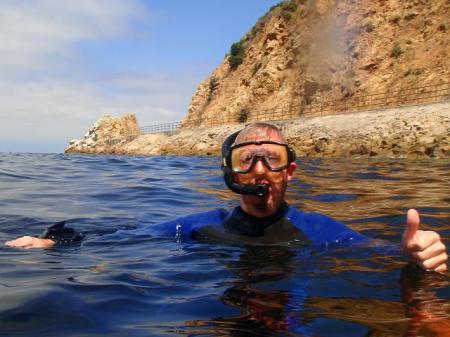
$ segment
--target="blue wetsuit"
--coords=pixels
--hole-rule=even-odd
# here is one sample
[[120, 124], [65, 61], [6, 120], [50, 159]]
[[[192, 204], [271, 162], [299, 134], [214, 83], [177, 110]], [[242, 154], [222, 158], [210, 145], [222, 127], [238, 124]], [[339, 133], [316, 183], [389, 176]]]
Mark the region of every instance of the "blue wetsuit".
[[244, 212], [240, 206], [229, 211], [220, 209], [184, 216], [168, 222], [152, 225], [139, 229], [125, 232], [129, 234], [148, 234], [158, 236], [169, 236], [174, 238], [178, 241], [195, 240], [240, 243], [268, 244], [287, 243], [307, 243], [317, 246], [325, 246], [343, 243], [353, 243], [365, 241], [366, 237], [354, 231], [343, 224], [327, 216], [317, 213], [306, 213], [284, 203], [273, 216], [266, 218], [256, 218]]
[[[333, 246], [341, 244], [360, 243], [368, 240], [368, 238], [354, 231], [343, 224], [327, 216], [317, 213], [306, 213], [284, 203], [274, 215], [263, 219], [254, 217], [244, 212], [239, 206], [231, 210], [220, 209], [184, 216], [169, 222], [151, 225], [135, 230], [118, 232], [119, 235], [150, 235], [159, 237], [164, 236], [173, 238], [179, 242], [184, 242], [192, 240], [198, 241], [240, 244], [246, 245], [247, 249], [289, 249], [285, 245], [292, 246], [309, 244], [316, 247]], [[286, 329], [307, 336], [311, 335], [299, 319], [299, 312], [308, 296], [309, 278], [286, 278], [282, 291], [265, 290], [257, 285], [262, 281], [258, 278], [246, 280], [244, 275], [254, 275], [250, 272], [237, 276], [238, 280], [221, 297], [224, 302], [243, 309], [246, 314], [235, 321], [243, 320], [244, 328], [250, 326], [252, 321], [260, 320], [263, 327], [265, 314], [269, 317], [276, 317], [276, 321]], [[264, 301], [259, 301], [265, 296], [279, 302], [281, 309], [265, 308]], [[251, 303], [257, 297], [256, 303], [264, 303], [252, 309], [252, 305], [245, 303]], [[241, 255], [242, 265], [246, 266], [245, 251]], [[255, 247], [249, 248], [253, 245], [261, 245], [261, 247]], [[288, 253], [285, 259], [289, 259]]]

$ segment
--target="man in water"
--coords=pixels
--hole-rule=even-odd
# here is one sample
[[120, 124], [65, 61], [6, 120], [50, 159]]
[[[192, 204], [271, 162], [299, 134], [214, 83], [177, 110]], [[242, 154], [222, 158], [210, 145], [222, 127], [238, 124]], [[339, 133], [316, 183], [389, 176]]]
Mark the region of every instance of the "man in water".
[[[329, 217], [316, 213], [304, 213], [289, 206], [285, 201], [286, 188], [297, 166], [295, 162], [295, 152], [287, 143], [282, 133], [276, 126], [265, 123], [255, 123], [249, 125], [238, 133], [233, 134], [225, 141], [222, 151], [224, 176], [226, 184], [232, 191], [241, 194], [240, 206], [229, 212], [221, 210], [187, 216], [164, 224], [156, 225], [130, 232], [152, 234], [169, 233], [179, 239], [189, 235], [199, 239], [212, 239], [242, 243], [252, 242], [258, 244], [307, 242], [316, 245], [339, 244], [345, 242], [360, 242], [368, 239]], [[436, 232], [419, 230], [420, 220], [417, 210], [410, 209], [407, 214], [406, 225], [402, 241], [402, 246], [405, 253], [413, 263], [425, 270], [443, 272], [447, 270], [447, 260], [446, 247]], [[7, 242], [7, 246], [29, 248], [45, 248], [53, 246], [58, 240], [48, 235], [41, 238], [26, 236]]]

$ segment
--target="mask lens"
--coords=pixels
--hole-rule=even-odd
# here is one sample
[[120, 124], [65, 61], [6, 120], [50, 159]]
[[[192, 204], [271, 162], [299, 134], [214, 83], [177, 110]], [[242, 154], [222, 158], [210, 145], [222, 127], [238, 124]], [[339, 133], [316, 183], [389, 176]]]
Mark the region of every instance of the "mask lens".
[[288, 164], [288, 155], [286, 146], [281, 144], [267, 144], [265, 143], [260, 145], [252, 144], [234, 148], [231, 152], [231, 166], [233, 171], [239, 173], [246, 173], [250, 171], [257, 159], [263, 159], [263, 161], [270, 170], [274, 171], [284, 169]]

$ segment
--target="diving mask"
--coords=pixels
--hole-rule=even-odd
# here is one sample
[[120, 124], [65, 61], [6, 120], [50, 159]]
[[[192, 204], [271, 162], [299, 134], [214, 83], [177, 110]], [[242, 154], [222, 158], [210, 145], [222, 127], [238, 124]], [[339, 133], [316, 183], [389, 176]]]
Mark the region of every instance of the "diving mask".
[[258, 160], [261, 160], [270, 171], [277, 172], [284, 170], [296, 159], [295, 151], [288, 145], [284, 143], [272, 141], [256, 141], [248, 142], [232, 145], [237, 137], [240, 131], [238, 131], [229, 136], [224, 142], [222, 146], [222, 167], [224, 174], [224, 179], [227, 186], [231, 190], [236, 193], [243, 194], [252, 194], [262, 197], [268, 193], [268, 186], [264, 184], [253, 185], [239, 184], [234, 180], [233, 173], [244, 174], [250, 172]]
[[289, 166], [293, 159], [289, 156], [290, 150], [288, 144], [272, 141], [256, 141], [254, 142], [246, 142], [235, 145], [230, 148], [230, 162], [232, 171], [236, 173], [249, 173], [252, 169], [258, 160], [261, 160], [270, 171], [277, 172], [281, 171]]

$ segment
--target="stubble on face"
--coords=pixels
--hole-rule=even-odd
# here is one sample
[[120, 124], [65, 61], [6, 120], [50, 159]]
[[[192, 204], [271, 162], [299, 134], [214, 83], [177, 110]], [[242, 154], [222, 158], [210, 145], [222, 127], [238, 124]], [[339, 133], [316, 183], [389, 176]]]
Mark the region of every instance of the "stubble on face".
[[242, 195], [241, 200], [241, 207], [248, 213], [257, 217], [266, 217], [272, 215], [277, 211], [284, 199], [287, 183], [286, 170], [275, 173], [280, 177], [266, 177], [258, 181], [256, 180], [250, 183], [251, 185], [264, 184], [269, 185], [269, 191], [265, 196], [261, 197], [254, 195]]

